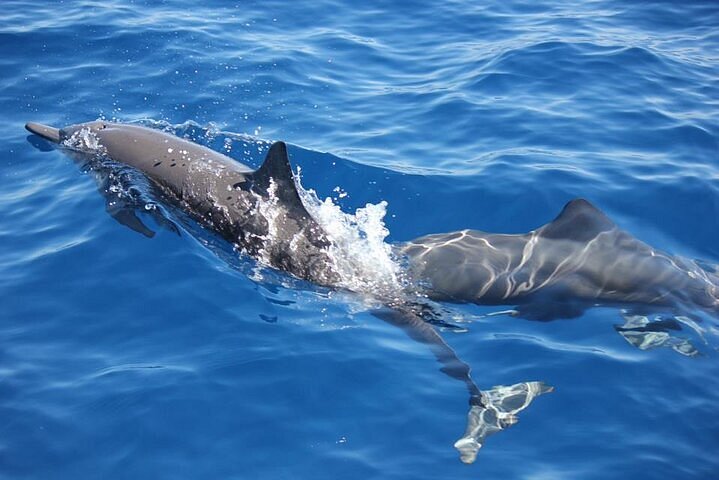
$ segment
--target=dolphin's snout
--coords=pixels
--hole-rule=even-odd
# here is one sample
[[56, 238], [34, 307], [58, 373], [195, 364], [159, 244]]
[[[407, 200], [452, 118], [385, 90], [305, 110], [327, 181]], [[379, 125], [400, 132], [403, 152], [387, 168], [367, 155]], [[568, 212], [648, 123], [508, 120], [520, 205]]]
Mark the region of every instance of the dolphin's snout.
[[54, 143], [60, 143], [61, 137], [60, 130], [56, 128], [32, 122], [28, 122], [25, 126], [26, 130], [34, 134]]

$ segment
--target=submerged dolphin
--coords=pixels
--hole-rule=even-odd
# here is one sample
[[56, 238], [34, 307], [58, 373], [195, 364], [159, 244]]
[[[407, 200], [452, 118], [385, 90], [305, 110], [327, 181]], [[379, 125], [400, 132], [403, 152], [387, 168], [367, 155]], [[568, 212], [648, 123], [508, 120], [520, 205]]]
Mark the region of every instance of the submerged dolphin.
[[[483, 304], [507, 304], [540, 305], [535, 317], [568, 316], [566, 308], [558, 313], [555, 308], [598, 303], [663, 305], [688, 304], [714, 311], [719, 308], [719, 278], [715, 269], [660, 253], [623, 231], [586, 200], [570, 201], [554, 221], [526, 235], [490, 234], [472, 230], [425, 236], [397, 246], [395, 251], [407, 261], [409, 271], [419, 292], [432, 299]], [[25, 129], [47, 140], [72, 147], [82, 141], [92, 143], [92, 154], [100, 152], [113, 161], [136, 169], [158, 186], [165, 196], [201, 224], [220, 234], [247, 254], [283, 271], [325, 286], [337, 286], [339, 278], [328, 252], [331, 241], [301, 202], [283, 142], [273, 143], [262, 166], [255, 171], [220, 153], [178, 137], [141, 126], [96, 121], [58, 129], [30, 122]], [[431, 325], [425, 322], [421, 305], [400, 304], [393, 298], [389, 308], [376, 315], [404, 329], [413, 338], [429, 345], [447, 374], [465, 383], [469, 393], [471, 406], [465, 436], [455, 444], [464, 462], [473, 462], [485, 437], [516, 423], [516, 415], [537, 396], [552, 390], [538, 381], [480, 391], [471, 378], [469, 367], [461, 361]]]
[[584, 199], [577, 199], [569, 202], [553, 221], [529, 233], [520, 235], [494, 234], [473, 230], [431, 235], [412, 240], [401, 247], [402, 253], [408, 257], [415, 276], [430, 285], [431, 296], [436, 299], [483, 304], [522, 304], [530, 316], [549, 318], [556, 316], [574, 316], [583, 305], [600, 303], [607, 304], [634, 304], [664, 306], [688, 305], [719, 313], [719, 277], [715, 268], [658, 251], [619, 228], [604, 214]]

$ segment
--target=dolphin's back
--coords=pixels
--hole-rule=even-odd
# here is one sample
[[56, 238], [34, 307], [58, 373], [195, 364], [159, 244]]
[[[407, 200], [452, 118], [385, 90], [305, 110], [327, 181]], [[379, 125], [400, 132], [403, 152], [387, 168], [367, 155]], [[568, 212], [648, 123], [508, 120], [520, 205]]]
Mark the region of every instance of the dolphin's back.
[[[114, 160], [133, 167], [142, 172], [156, 182], [168, 188], [181, 198], [191, 195], [192, 180], [208, 180], [212, 177], [223, 179], [215, 188], [221, 189], [238, 182], [242, 182], [251, 171], [248, 167], [216, 151], [176, 136], [154, 129], [133, 125], [108, 123], [106, 128], [98, 131], [97, 135], [102, 146], [108, 150]], [[211, 185], [197, 185], [205, 191]]]

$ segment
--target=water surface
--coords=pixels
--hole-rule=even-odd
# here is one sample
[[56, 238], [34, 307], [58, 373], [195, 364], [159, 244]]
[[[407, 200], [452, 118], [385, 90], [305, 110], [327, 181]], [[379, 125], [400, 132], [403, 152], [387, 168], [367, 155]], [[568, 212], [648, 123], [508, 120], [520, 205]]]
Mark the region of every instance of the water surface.
[[201, 229], [182, 226], [180, 236], [160, 227], [152, 240], [125, 228], [108, 216], [92, 175], [57, 150], [42, 153], [27, 142], [23, 125], [28, 119], [58, 126], [100, 118], [140, 122], [191, 137], [254, 167], [260, 163], [267, 140], [286, 140], [305, 185], [348, 211], [386, 200], [388, 241], [405, 241], [422, 234], [468, 228], [511, 233], [526, 232], [552, 219], [568, 199], [587, 197], [625, 229], [654, 247], [686, 257], [719, 263], [719, 7], [713, 2], [488, 2], [373, 2], [323, 1], [305, 5], [283, 2], [36, 2], [8, 0], [0, 17], [0, 134], [0, 475], [4, 478], [409, 478], [713, 478], [719, 471], [717, 320], [696, 311], [702, 336], [687, 326], [671, 334], [692, 342], [702, 355], [689, 357], [669, 348], [637, 349], [614, 331], [624, 320], [617, 308], [594, 308], [578, 319], [542, 323], [511, 316], [481, 317], [498, 307], [446, 306], [467, 329], [465, 333], [442, 332], [482, 389], [537, 380], [556, 387], [521, 412], [519, 424], [489, 438], [474, 465], [462, 465], [452, 445], [463, 433], [468, 409], [465, 386], [442, 373], [428, 348], [370, 314], [364, 296], [317, 288], [262, 269]]

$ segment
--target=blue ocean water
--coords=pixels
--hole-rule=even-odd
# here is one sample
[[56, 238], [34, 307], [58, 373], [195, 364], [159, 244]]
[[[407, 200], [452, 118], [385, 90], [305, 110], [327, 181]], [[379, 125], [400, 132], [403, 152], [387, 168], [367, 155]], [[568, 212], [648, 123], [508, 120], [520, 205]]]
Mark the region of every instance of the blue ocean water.
[[513, 316], [483, 316], [501, 308], [449, 305], [467, 332], [440, 332], [471, 370], [480, 389], [540, 380], [556, 388], [519, 413], [519, 423], [488, 438], [474, 465], [461, 464], [452, 445], [464, 432], [468, 407], [465, 386], [441, 372], [429, 348], [370, 314], [361, 295], [318, 288], [270, 272], [258, 273], [251, 260], [238, 258], [208, 232], [183, 226], [179, 235], [153, 224], [157, 234], [151, 240], [118, 224], [107, 213], [93, 177], [58, 150], [40, 151], [27, 142], [23, 124], [31, 120], [58, 126], [100, 118], [142, 123], [189, 137], [256, 167], [266, 140], [286, 140], [305, 185], [347, 211], [386, 200], [388, 241], [404, 241], [423, 234], [468, 228], [511, 233], [526, 232], [552, 219], [568, 199], [587, 197], [626, 230], [658, 249], [719, 263], [719, 6], [714, 2], [466, 2], [288, 2], [88, 1], [40, 2], [5, 0], [0, 7], [0, 303], [0, 477], [11, 479], [84, 478], [356, 478], [360, 479], [549, 478], [709, 479], [719, 477], [719, 360], [716, 317], [673, 333], [692, 342], [702, 354], [689, 357], [669, 348], [637, 349], [614, 331], [625, 321], [617, 308], [594, 308], [575, 319], [540, 323]]

